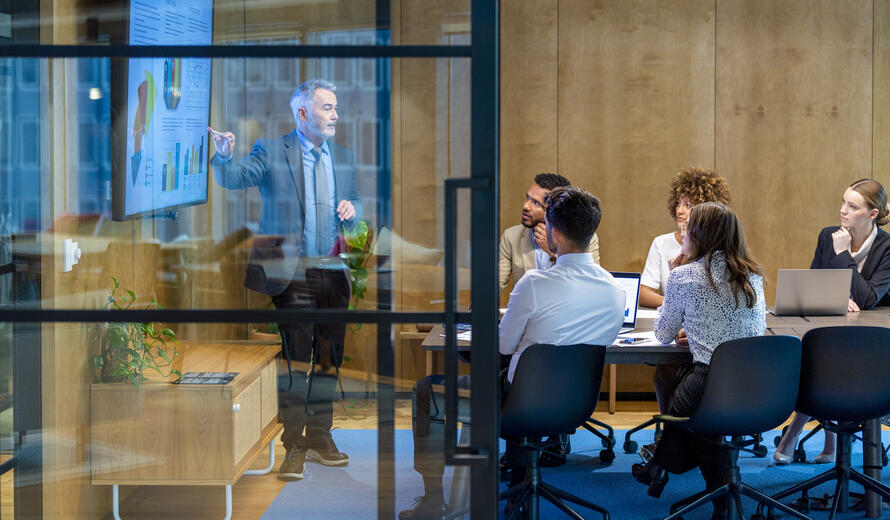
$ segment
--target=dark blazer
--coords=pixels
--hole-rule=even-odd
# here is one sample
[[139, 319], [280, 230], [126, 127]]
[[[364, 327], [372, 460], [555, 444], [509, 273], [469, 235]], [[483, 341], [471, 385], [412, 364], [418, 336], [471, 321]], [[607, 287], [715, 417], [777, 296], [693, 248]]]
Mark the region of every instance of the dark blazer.
[[[247, 287], [272, 296], [281, 294], [301, 267], [304, 216], [306, 212], [302, 152], [296, 129], [291, 133], [273, 140], [261, 139], [256, 142], [250, 154], [239, 161], [224, 161], [215, 153], [211, 161], [217, 183], [228, 189], [259, 188], [262, 200], [261, 236], [256, 238], [245, 281]], [[350, 200], [355, 208], [356, 216], [345, 224], [349, 226], [361, 219], [362, 209], [356, 182], [354, 153], [328, 140], [334, 172], [336, 200]]]
[[848, 268], [853, 271], [850, 294], [852, 298], [861, 309], [869, 309], [879, 305], [883, 306], [890, 305], [890, 295], [888, 291], [890, 287], [890, 234], [879, 228], [861, 272], [857, 271], [856, 264], [848, 250], [835, 255], [831, 234], [838, 230], [840, 226], [830, 226], [825, 228], [820, 232], [814, 257], [811, 264], [811, 269], [839, 269]]

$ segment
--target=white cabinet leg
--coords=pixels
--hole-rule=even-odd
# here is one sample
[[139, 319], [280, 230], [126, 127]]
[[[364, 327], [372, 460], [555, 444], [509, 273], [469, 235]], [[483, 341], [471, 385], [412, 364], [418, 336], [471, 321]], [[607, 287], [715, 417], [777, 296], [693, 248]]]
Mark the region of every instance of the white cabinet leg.
[[226, 514], [224, 520], [230, 520], [232, 512], [232, 485], [226, 485], [225, 493], [226, 497]]
[[113, 498], [113, 516], [114, 520], [121, 520], [119, 513], [119, 486], [115, 483], [112, 490]]
[[[232, 513], [232, 485], [225, 485], [225, 498], [226, 512], [224, 520], [230, 520]], [[115, 483], [112, 488], [113, 500], [113, 518], [116, 520], [121, 520], [119, 513], [119, 486]]]
[[248, 470], [244, 471], [243, 475], [262, 475], [267, 474], [273, 469], [275, 461], [275, 457], [274, 448], [275, 442], [273, 439], [269, 444], [269, 465], [265, 468], [261, 470]]

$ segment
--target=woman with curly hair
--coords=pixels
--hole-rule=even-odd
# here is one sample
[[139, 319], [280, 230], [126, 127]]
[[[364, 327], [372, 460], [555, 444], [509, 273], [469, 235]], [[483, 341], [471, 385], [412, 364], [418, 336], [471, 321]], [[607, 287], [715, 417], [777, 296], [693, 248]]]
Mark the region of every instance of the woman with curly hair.
[[[852, 183], [844, 192], [839, 215], [839, 226], [830, 226], [823, 229], [819, 235], [811, 269], [851, 269], [852, 275], [848, 311], [857, 312], [861, 309], [869, 309], [879, 305], [890, 305], [890, 234], [878, 228], [890, 222], [890, 208], [886, 191], [880, 183], [872, 179], [861, 179]], [[791, 464], [797, 439], [809, 417], [795, 412], [791, 423], [774, 453], [774, 459], [777, 465]], [[835, 434], [826, 430], [823, 451], [811, 462], [818, 463], [833, 463], [835, 459]]]
[[[641, 278], [639, 301], [641, 306], [657, 308], [664, 303], [664, 292], [671, 269], [684, 263], [685, 258], [681, 252], [681, 246], [685, 235], [686, 225], [691, 210], [695, 205], [706, 202], [719, 202], [729, 207], [731, 200], [731, 194], [727, 181], [712, 170], [699, 167], [687, 167], [675, 174], [672, 181], [667, 207], [677, 226], [676, 231], [658, 236], [653, 240]], [[653, 382], [657, 400], [662, 414], [666, 412], [672, 396], [678, 366], [671, 364], [656, 365]], [[685, 339], [681, 337], [680, 342], [685, 344]], [[651, 444], [645, 448], [652, 450]]]
[[681, 169], [673, 178], [667, 207], [677, 226], [676, 231], [658, 236], [652, 242], [641, 278], [640, 304], [646, 307], [656, 308], [663, 304], [665, 286], [671, 268], [669, 262], [675, 259], [677, 265], [682, 263], [681, 258], [677, 258], [680, 253], [683, 236], [691, 208], [697, 204], [705, 202], [719, 202], [727, 205], [731, 205], [731, 194], [727, 182], [712, 170], [699, 167]]

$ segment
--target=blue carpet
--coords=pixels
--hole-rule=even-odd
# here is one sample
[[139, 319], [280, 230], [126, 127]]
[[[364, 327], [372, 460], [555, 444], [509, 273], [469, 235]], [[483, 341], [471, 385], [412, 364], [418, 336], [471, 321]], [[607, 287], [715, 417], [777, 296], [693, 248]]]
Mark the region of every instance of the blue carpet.
[[[332, 518], [377, 519], [377, 433], [372, 430], [334, 430], [333, 434], [339, 448], [350, 455], [350, 464], [345, 467], [335, 468], [307, 462], [305, 478], [298, 482], [288, 483], [262, 516], [263, 520]], [[668, 515], [670, 504], [702, 489], [704, 484], [699, 472], [694, 470], [682, 475], [673, 475], [659, 500], [645, 495], [645, 487], [635, 482], [630, 474], [630, 466], [640, 460], [636, 454], [626, 454], [619, 448], [625, 432], [616, 431], [619, 442], [615, 460], [609, 465], [599, 461], [600, 441], [588, 432], [580, 431], [572, 436], [572, 453], [566, 466], [543, 469], [543, 481], [599, 504], [608, 509], [613, 519], [661, 519]], [[764, 434], [764, 442], [770, 450], [766, 458], [758, 458], [743, 452], [739, 460], [743, 481], [770, 495], [827, 469], [831, 465], [795, 464], [776, 467], [772, 462], [773, 438], [778, 432]], [[396, 511], [412, 507], [415, 498], [423, 494], [422, 479], [413, 469], [412, 435], [410, 430], [396, 430], [395, 438]], [[821, 432], [807, 443], [808, 457], [812, 458], [822, 450]], [[542, 518], [567, 518], [553, 506], [542, 501]], [[708, 519], [712, 510], [707, 506], [686, 516], [687, 520]], [[862, 443], [856, 442], [853, 449], [853, 467], [862, 466]], [[652, 429], [636, 434], [634, 439], [641, 443], [651, 442]], [[833, 492], [833, 484], [829, 483], [811, 493], [814, 497]], [[853, 512], [836, 516], [841, 519], [864, 518], [863, 512]], [[742, 498], [747, 516], [754, 512], [753, 502]], [[588, 510], [578, 508], [579, 513], [588, 518], [602, 518]], [[810, 516], [815, 519], [828, 518], [827, 512], [811, 511]], [[451, 468], [445, 474], [446, 500], [451, 480]], [[890, 481], [890, 470], [885, 468], [883, 475], [884, 481]], [[884, 431], [884, 443], [890, 442], [890, 432]]]

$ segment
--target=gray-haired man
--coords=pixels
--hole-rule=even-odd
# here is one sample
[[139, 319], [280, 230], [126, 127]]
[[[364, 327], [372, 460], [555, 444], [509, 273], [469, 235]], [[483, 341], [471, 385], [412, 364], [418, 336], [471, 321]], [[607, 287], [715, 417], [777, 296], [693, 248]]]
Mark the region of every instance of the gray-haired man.
[[[277, 309], [347, 307], [350, 285], [345, 267], [326, 258], [336, 252], [338, 234], [361, 218], [361, 204], [356, 184], [354, 155], [351, 151], [332, 142], [338, 120], [336, 87], [330, 82], [314, 78], [303, 83], [295, 90], [290, 102], [296, 125], [294, 132], [273, 140], [259, 139], [248, 156], [238, 161], [233, 160], [235, 137], [231, 132], [218, 132], [209, 127], [217, 152], [211, 160], [217, 182], [226, 189], [258, 188], [262, 198], [261, 237], [256, 238], [244, 285], [270, 296]], [[334, 466], [348, 464], [348, 456], [338, 451], [331, 436], [336, 377], [313, 373], [311, 388], [303, 377], [289, 377], [279, 392], [279, 417], [284, 426], [282, 440], [287, 452], [278, 474], [280, 480], [302, 479], [305, 459]], [[343, 355], [344, 326], [280, 325], [284, 353], [288, 358], [305, 363], [314, 358], [313, 369], [317, 367], [321, 351], [326, 350], [332, 366], [339, 366]]]

